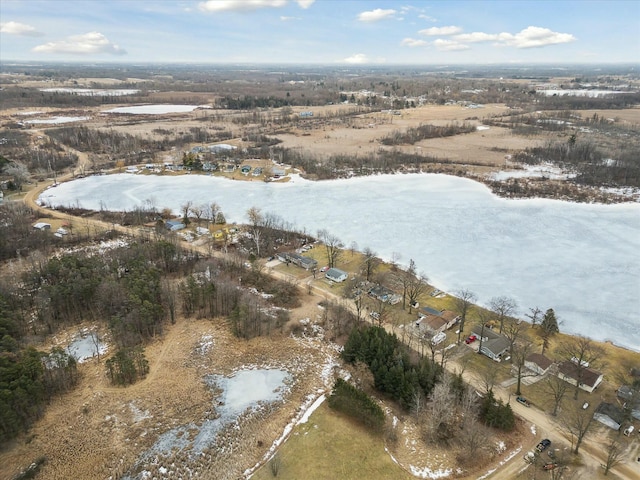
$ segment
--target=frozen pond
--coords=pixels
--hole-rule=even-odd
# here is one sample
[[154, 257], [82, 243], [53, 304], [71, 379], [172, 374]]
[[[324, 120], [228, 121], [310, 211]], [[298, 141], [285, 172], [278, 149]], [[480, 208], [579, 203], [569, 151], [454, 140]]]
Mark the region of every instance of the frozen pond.
[[184, 105], [140, 105], [142, 106], [119, 107], [103, 111], [103, 113], [111, 113], [140, 115], [144, 114], [149, 115], [159, 115], [173, 113], [182, 113], [191, 112], [198, 108], [202, 108], [202, 106]]
[[107, 345], [101, 341], [100, 337], [96, 337], [94, 333], [84, 333], [75, 337], [73, 341], [68, 345], [67, 350], [70, 355], [71, 355], [80, 363], [92, 358], [98, 354], [103, 355], [107, 350]]
[[[221, 391], [215, 402], [215, 410], [219, 417], [212, 420], [208, 419], [199, 424], [192, 423], [172, 429], [161, 435], [149, 451], [145, 452], [137, 463], [138, 470], [151, 462], [162, 464], [162, 457], [168, 457], [170, 453], [186, 450], [190, 455], [199, 454], [216, 444], [217, 436], [220, 431], [238, 421], [241, 415], [258, 410], [261, 406], [282, 400], [284, 394], [291, 376], [285, 371], [277, 369], [259, 369], [255, 370], [240, 370], [230, 377], [218, 375], [210, 375], [205, 378], [205, 382], [216, 392]], [[143, 470], [135, 477], [124, 478], [145, 478]]]
[[511, 200], [496, 197], [484, 185], [467, 179], [434, 174], [386, 175], [310, 183], [296, 176], [288, 183], [245, 182], [200, 175], [170, 176], [141, 176], [121, 174], [89, 177], [62, 184], [43, 193], [39, 201], [47, 205], [78, 206], [91, 209], [129, 210], [150, 200], [160, 209], [169, 207], [177, 213], [188, 200], [198, 204], [218, 203], [228, 221], [247, 222], [246, 210], [254, 206], [278, 215], [312, 234], [323, 228], [339, 237], [348, 247], [354, 241], [362, 251], [366, 246], [388, 261], [398, 252], [401, 263], [407, 264], [411, 258], [439, 289], [450, 292], [464, 287], [475, 292], [483, 305], [493, 297], [505, 295], [514, 298], [521, 307], [521, 315], [531, 307], [554, 308], [562, 322], [561, 329], [640, 350], [640, 203], [610, 205], [574, 203], [543, 199]]

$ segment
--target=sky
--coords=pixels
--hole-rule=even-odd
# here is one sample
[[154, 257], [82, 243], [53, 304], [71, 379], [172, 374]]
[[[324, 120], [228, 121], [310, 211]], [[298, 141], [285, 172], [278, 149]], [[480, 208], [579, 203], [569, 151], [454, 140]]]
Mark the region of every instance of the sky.
[[640, 0], [580, 1], [546, 0], [459, 1], [387, 0], [380, 1], [296, 0], [0, 0], [0, 61], [55, 61], [135, 63], [290, 64], [355, 65], [527, 64], [636, 63], [640, 61]]

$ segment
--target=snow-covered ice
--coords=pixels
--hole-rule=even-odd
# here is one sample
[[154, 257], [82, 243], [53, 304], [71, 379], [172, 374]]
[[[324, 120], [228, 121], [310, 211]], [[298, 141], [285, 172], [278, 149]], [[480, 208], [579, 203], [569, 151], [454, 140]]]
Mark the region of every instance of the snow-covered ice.
[[346, 246], [355, 241], [361, 250], [367, 246], [389, 261], [397, 252], [403, 265], [412, 259], [439, 289], [450, 292], [464, 287], [473, 291], [485, 306], [493, 296], [510, 296], [519, 303], [521, 317], [532, 307], [553, 308], [561, 321], [562, 331], [583, 334], [598, 340], [607, 340], [640, 351], [640, 333], [638, 312], [640, 293], [640, 205], [636, 203], [610, 205], [574, 203], [547, 199], [506, 199], [495, 196], [486, 186], [468, 179], [432, 174], [384, 175], [318, 182], [307, 181], [296, 176], [286, 183], [242, 182], [207, 176], [136, 176], [119, 174], [88, 177], [65, 183], [44, 192], [40, 199], [43, 205], [79, 206], [91, 209], [129, 210], [150, 200], [159, 208], [168, 207], [179, 213], [180, 206], [190, 201], [205, 204], [217, 201], [229, 222], [248, 222], [247, 211], [254, 206], [278, 215], [311, 234], [323, 228], [340, 238]]
[[73, 94], [81, 96], [117, 96], [132, 95], [140, 92], [140, 89], [103, 89], [81, 88], [52, 87], [54, 88], [40, 88], [39, 91], [50, 93], [62, 93]]
[[186, 105], [169, 105], [155, 104], [153, 105], [146, 105], [123, 107], [119, 107], [103, 111], [103, 113], [112, 113], [142, 115], [144, 114], [149, 115], [159, 115], [173, 113], [185, 113], [190, 112], [202, 106]]
[[58, 124], [69, 123], [86, 120], [90, 117], [82, 116], [57, 116], [52, 118], [44, 119], [40, 119], [26, 120], [22, 123], [29, 124], [54, 124], [52, 125]]

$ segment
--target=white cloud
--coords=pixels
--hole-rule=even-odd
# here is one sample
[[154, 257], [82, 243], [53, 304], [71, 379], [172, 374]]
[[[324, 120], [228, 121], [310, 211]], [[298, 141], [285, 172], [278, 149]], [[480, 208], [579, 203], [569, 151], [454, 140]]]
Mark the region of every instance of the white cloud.
[[85, 34], [72, 36], [68, 37], [67, 39], [55, 42], [50, 42], [34, 47], [32, 51], [38, 53], [51, 53], [74, 54], [106, 54], [123, 55], [127, 52], [118, 46], [109, 41], [107, 37], [98, 32], [90, 32]]
[[509, 46], [517, 48], [532, 48], [564, 43], [568, 43], [577, 40], [572, 34], [554, 32], [546, 28], [530, 26], [515, 34], [504, 32], [497, 34], [492, 34], [481, 32], [476, 32], [453, 35], [451, 38], [457, 42], [466, 44], [470, 43], [491, 42], [495, 42], [495, 46]]
[[420, 14], [418, 17], [421, 19], [426, 20], [432, 22], [438, 21], [436, 19], [436, 18], [430, 16], [425, 14]]
[[530, 26], [516, 34], [503, 33], [499, 34], [499, 42], [508, 46], [512, 46], [518, 48], [533, 48], [565, 43], [569, 43], [577, 40], [572, 34], [555, 32], [547, 28]]
[[363, 54], [359, 53], [361, 54], [355, 54], [349, 57], [343, 59], [342, 62], [350, 64], [363, 64], [370, 63], [370, 61], [367, 55]]
[[381, 9], [379, 8], [374, 10], [361, 12], [357, 17], [359, 21], [367, 23], [377, 22], [378, 21], [389, 18], [393, 16], [397, 13], [395, 9]]
[[13, 35], [28, 36], [40, 36], [45, 35], [38, 31], [32, 26], [18, 22], [10, 21], [11, 22], [0, 23], [0, 33], [4, 33]]
[[297, 20], [301, 20], [300, 19], [299, 17], [287, 16], [280, 16], [280, 20], [284, 22]]
[[445, 36], [457, 34], [462, 32], [462, 28], [455, 26], [446, 26], [442, 27], [433, 27], [421, 30], [418, 33], [425, 36]]
[[466, 50], [470, 48], [468, 45], [458, 42], [454, 40], [436, 39], [433, 43], [438, 50], [445, 51], [455, 51]]
[[300, 7], [304, 9], [308, 9], [315, 1], [316, 0], [296, 0], [296, 1]]
[[401, 45], [403, 46], [414, 47], [426, 46], [428, 44], [425, 40], [409, 38], [406, 38], [401, 41]]
[[[287, 0], [208, 0], [198, 4], [198, 8], [202, 11], [209, 12], [244, 11], [249, 11], [264, 8], [277, 8], [285, 6], [287, 4]], [[306, 4], [307, 2], [302, 2]]]
[[468, 33], [456, 35], [453, 37], [456, 41], [464, 43], [475, 43], [491, 41], [495, 41], [499, 39], [499, 35], [495, 34], [490, 34], [482, 32], [471, 32], [473, 33]]

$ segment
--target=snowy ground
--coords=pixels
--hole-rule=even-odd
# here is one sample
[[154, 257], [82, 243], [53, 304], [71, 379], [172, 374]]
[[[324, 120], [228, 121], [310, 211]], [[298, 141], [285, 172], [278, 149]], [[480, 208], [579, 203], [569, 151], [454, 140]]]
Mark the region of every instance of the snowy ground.
[[446, 291], [468, 288], [477, 294], [482, 304], [499, 295], [512, 296], [525, 313], [529, 307], [554, 308], [560, 319], [564, 331], [583, 334], [598, 340], [610, 340], [620, 345], [640, 351], [640, 330], [638, 326], [638, 299], [640, 295], [640, 204], [601, 205], [572, 203], [546, 199], [509, 200], [495, 196], [482, 184], [467, 179], [433, 174], [389, 175], [317, 182], [310, 182], [297, 177], [286, 183], [241, 182], [206, 176], [154, 177], [121, 174], [89, 177], [60, 185], [43, 193], [39, 201], [46, 205], [78, 206], [98, 210], [102, 207], [112, 210], [132, 209], [150, 200], [159, 208], [168, 207], [177, 212], [188, 200], [200, 204], [219, 203], [228, 221], [247, 222], [246, 211], [253, 206], [278, 215], [311, 233], [324, 228], [336, 235], [348, 246], [355, 241], [361, 250], [368, 246], [386, 260], [400, 253], [400, 262], [406, 264], [412, 259], [437, 287]]

